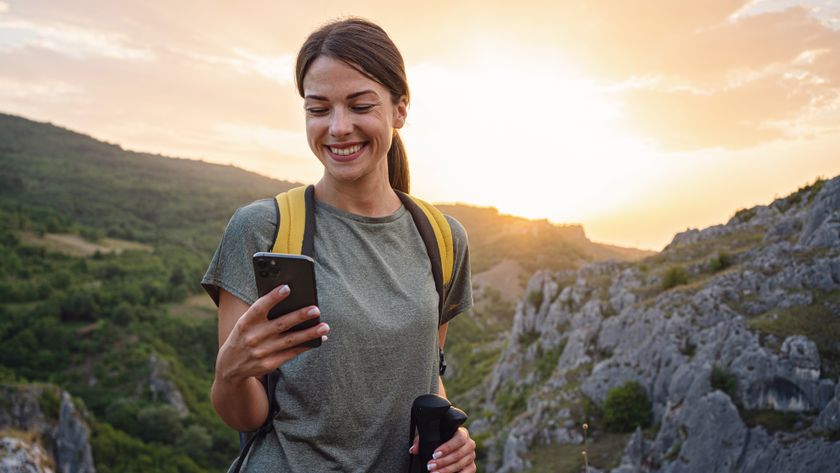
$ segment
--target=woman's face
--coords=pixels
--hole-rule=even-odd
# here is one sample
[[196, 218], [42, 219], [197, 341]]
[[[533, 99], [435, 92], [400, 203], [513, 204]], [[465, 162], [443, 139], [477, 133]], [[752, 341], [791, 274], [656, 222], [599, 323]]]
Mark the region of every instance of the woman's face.
[[311, 64], [303, 81], [307, 139], [311, 149], [325, 167], [325, 177], [347, 182], [355, 182], [368, 179], [383, 179], [388, 183], [387, 154], [392, 142], [393, 130], [403, 127], [407, 111], [405, 96], [396, 105], [392, 103], [389, 91], [381, 85], [339, 60], [321, 55]]

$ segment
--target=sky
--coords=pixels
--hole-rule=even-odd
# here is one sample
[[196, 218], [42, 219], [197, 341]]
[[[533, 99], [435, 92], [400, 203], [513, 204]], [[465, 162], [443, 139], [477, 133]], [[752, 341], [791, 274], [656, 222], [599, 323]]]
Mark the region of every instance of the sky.
[[677, 232], [726, 222], [737, 210], [772, 201], [820, 178], [840, 175], [840, 0], [659, 0], [350, 2], [346, 1], [209, 1], [0, 0], [0, 111], [57, 124], [130, 149], [233, 165], [281, 179], [314, 184], [323, 170], [306, 143], [302, 102], [294, 87], [293, 66], [297, 50], [311, 31], [328, 21], [353, 14], [373, 20], [389, 33], [405, 59], [412, 96], [407, 125], [400, 131], [409, 154], [413, 193], [427, 200], [493, 206], [506, 213], [582, 225], [590, 240], [660, 251]]

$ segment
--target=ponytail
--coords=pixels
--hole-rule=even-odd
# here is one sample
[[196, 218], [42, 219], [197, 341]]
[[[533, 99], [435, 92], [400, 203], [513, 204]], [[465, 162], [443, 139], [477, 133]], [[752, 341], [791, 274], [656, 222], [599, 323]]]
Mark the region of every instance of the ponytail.
[[410, 176], [406, 150], [396, 129], [394, 131], [391, 147], [388, 152], [387, 160], [390, 184], [392, 188], [408, 194], [410, 189]]

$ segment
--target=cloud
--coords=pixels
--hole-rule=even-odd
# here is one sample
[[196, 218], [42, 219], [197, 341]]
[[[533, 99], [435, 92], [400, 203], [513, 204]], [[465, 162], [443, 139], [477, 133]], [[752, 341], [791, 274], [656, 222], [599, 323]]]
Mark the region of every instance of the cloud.
[[627, 125], [653, 138], [665, 149], [678, 151], [708, 148], [744, 148], [779, 139], [796, 138], [833, 128], [806, 126], [810, 118], [833, 116], [840, 122], [836, 99], [840, 91], [840, 32], [829, 27], [836, 10], [819, 10], [817, 6], [789, 6], [790, 2], [754, 2], [713, 0], [706, 2], [676, 0], [667, 2], [587, 2], [567, 11], [566, 16], [582, 15], [579, 22], [566, 24], [554, 38], [573, 51], [590, 72], [614, 84], [617, 96], [626, 103]]
[[249, 147], [258, 147], [295, 156], [299, 156], [309, 162], [311, 153], [308, 147], [306, 135], [302, 132], [261, 126], [252, 126], [235, 123], [221, 123], [214, 128], [216, 138], [221, 142], [231, 145], [241, 145], [245, 144]]
[[84, 59], [91, 56], [99, 56], [113, 59], [150, 61], [155, 59], [155, 54], [148, 48], [136, 45], [120, 34], [99, 31], [61, 23], [42, 23], [16, 19], [0, 20], [0, 50], [6, 52], [29, 48], [50, 50], [77, 59]]
[[294, 77], [293, 67], [294, 57], [291, 53], [274, 56], [257, 54], [237, 47], [232, 56], [225, 56], [198, 54], [184, 52], [187, 56], [195, 60], [212, 64], [223, 64], [229, 66], [241, 74], [256, 74], [282, 85], [289, 85], [293, 83]]
[[84, 90], [78, 87], [68, 83], [56, 80], [26, 81], [19, 81], [7, 78], [0, 77], [0, 100], [7, 101], [38, 101], [47, 102], [53, 104], [59, 104], [80, 103], [84, 101]]

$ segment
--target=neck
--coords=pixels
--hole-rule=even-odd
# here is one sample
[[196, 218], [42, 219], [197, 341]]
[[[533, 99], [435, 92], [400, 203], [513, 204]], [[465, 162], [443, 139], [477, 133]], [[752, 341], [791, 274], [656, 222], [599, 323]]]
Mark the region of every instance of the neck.
[[337, 208], [354, 214], [372, 217], [380, 217], [390, 215], [400, 207], [401, 202], [387, 180], [377, 179], [348, 182], [337, 181], [325, 173], [321, 180], [315, 186], [315, 198], [320, 201]]

